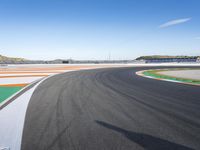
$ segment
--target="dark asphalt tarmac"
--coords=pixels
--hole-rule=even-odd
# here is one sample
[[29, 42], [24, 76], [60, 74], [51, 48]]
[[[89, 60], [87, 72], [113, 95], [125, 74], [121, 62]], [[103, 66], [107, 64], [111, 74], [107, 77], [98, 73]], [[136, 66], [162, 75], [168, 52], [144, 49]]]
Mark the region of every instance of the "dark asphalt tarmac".
[[84, 71], [70, 72], [52, 77], [43, 82], [35, 91], [30, 101], [26, 116], [24, 129], [21, 148], [23, 150], [145, 150], [200, 150], [200, 87], [156, 80], [142, 77], [135, 75], [135, 71], [142, 70], [149, 68], [113, 68], [111, 69], [101, 69]]

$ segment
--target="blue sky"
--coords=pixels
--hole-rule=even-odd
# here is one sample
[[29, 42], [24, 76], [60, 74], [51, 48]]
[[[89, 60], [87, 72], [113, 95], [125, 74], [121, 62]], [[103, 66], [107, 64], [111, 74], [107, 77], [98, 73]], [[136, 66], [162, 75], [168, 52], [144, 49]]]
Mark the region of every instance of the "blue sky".
[[111, 54], [111, 59], [132, 59], [142, 55], [151, 55], [155, 54], [168, 55], [200, 55], [200, 1], [198, 0], [0, 0], [0, 54], [9, 56], [22, 57], [30, 59], [44, 59], [46, 60], [60, 58], [87, 59], [108, 59], [109, 53]]

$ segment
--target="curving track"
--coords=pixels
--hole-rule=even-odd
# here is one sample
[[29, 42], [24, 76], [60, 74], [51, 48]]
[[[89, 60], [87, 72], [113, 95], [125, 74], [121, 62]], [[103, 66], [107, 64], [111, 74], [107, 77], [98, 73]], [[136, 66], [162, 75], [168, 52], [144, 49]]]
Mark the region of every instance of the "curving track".
[[43, 82], [35, 91], [30, 101], [26, 116], [24, 129], [21, 148], [23, 150], [133, 150], [187, 150], [200, 149], [200, 87], [156, 80], [145, 78], [135, 75], [136, 71], [147, 69], [141, 68], [122, 68], [100, 69], [84, 71], [70, 72], [52, 77]]

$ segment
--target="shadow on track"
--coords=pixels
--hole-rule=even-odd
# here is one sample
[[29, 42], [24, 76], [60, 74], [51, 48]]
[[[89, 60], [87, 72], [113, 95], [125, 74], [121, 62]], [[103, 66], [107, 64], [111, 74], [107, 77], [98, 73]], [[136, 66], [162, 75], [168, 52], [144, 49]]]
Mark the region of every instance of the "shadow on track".
[[105, 122], [96, 120], [95, 122], [100, 125], [109, 129], [113, 130], [122, 134], [126, 137], [133, 142], [134, 142], [140, 145], [147, 150], [195, 150], [179, 144], [178, 144], [165, 140], [145, 134], [141, 133], [137, 133], [132, 131], [126, 130], [110, 124]]

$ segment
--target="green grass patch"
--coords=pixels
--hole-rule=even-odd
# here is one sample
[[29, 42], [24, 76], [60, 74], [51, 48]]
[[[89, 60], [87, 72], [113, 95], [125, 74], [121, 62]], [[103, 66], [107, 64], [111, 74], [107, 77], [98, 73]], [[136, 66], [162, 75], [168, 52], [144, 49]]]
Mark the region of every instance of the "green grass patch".
[[22, 89], [23, 87], [22, 86], [16, 87], [8, 87], [0, 86], [0, 104], [2, 102], [11, 96], [15, 93]]
[[149, 76], [161, 79], [165, 79], [177, 81], [189, 83], [196, 84], [200, 84], [200, 80], [190, 79], [183, 78], [171, 76], [160, 74], [158, 73], [162, 71], [173, 70], [187, 70], [185, 69], [164, 69], [162, 70], [152, 70], [144, 71], [143, 74], [147, 76]]

